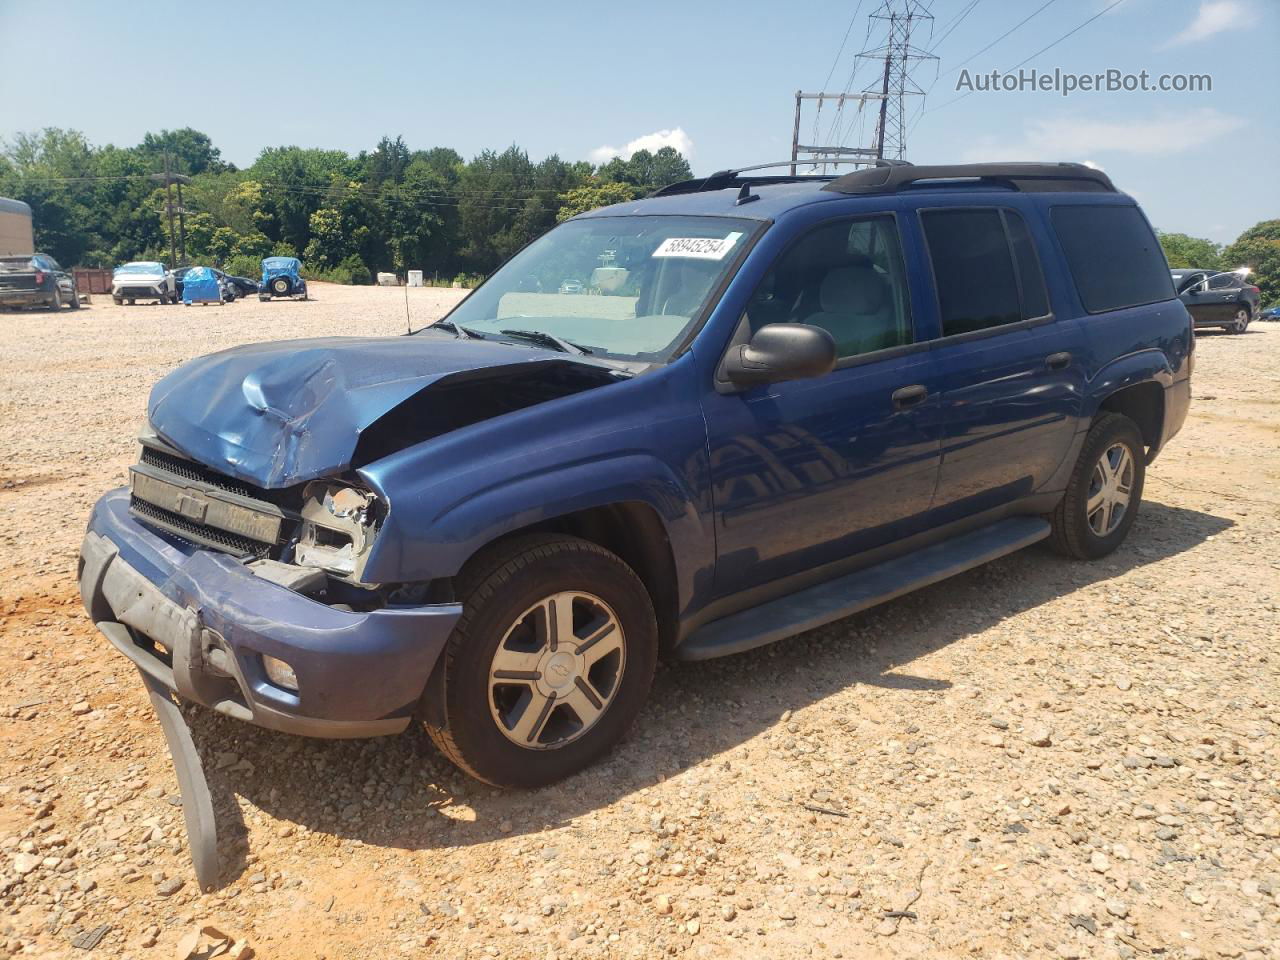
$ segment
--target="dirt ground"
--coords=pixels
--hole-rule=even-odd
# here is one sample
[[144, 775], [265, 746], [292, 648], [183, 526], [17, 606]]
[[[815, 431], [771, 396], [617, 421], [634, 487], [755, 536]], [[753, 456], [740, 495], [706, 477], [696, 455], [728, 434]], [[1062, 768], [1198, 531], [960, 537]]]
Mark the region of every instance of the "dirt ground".
[[[0, 315], [0, 903], [0, 956], [169, 958], [191, 925], [207, 921], [269, 958], [871, 957], [1280, 957], [1280, 324], [1200, 338], [1192, 418], [1150, 472], [1142, 515], [1123, 549], [1098, 564], [1073, 564], [1037, 547], [805, 636], [729, 660], [663, 667], [636, 730], [605, 763], [554, 788], [501, 794], [456, 774], [418, 731], [390, 740], [320, 743], [274, 734], [199, 710], [190, 714], [220, 815], [225, 884], [214, 894], [198, 893], [185, 849], [176, 780], [158, 726], [133, 669], [87, 623], [74, 584], [76, 553], [92, 500], [124, 479], [150, 384], [188, 357], [253, 339], [403, 330], [404, 290], [315, 286], [315, 302], [118, 308], [101, 296], [80, 313]], [[415, 327], [445, 312], [458, 292], [415, 288], [408, 301]], [[109, 925], [90, 953], [72, 947], [74, 935]]]

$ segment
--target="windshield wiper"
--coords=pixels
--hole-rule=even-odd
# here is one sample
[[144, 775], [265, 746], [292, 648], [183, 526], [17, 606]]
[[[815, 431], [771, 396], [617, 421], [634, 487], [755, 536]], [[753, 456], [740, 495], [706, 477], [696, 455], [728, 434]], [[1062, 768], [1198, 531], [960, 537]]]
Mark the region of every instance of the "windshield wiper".
[[593, 352], [589, 349], [556, 336], [542, 331], [509, 329], [499, 331], [503, 335], [525, 340], [566, 353], [577, 355], [588, 355]]
[[459, 339], [487, 339], [484, 335], [471, 329], [448, 320], [440, 320], [428, 326], [431, 328], [438, 328], [443, 330], [452, 331]]

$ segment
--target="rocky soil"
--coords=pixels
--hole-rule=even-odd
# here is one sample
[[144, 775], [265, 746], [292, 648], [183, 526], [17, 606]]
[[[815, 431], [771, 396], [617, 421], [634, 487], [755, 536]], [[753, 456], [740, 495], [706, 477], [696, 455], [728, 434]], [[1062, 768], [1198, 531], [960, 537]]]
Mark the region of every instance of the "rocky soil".
[[[214, 894], [198, 893], [185, 851], [180, 800], [164, 741], [133, 669], [96, 634], [81, 610], [74, 582], [76, 552], [92, 499], [124, 478], [150, 383], [188, 357], [250, 339], [401, 331], [404, 291], [316, 286], [316, 302], [117, 308], [102, 296], [80, 313], [5, 315], [0, 350], [0, 910], [0, 956], [171, 958], [185, 932], [207, 922], [268, 958], [462, 957], [1079, 957], [1280, 957], [1280, 325], [1200, 338], [1192, 419], [1149, 473], [1143, 514], [1124, 548], [1099, 564], [1074, 564], [1037, 547], [867, 613], [743, 657], [661, 668], [648, 708], [629, 739], [602, 765], [552, 789], [499, 793], [456, 774], [420, 733], [368, 742], [313, 742], [262, 731], [197, 709], [189, 714], [220, 813], [224, 883]], [[415, 327], [446, 310], [456, 292], [413, 289], [409, 306]], [[85, 932], [102, 936], [87, 952], [71, 942]]]

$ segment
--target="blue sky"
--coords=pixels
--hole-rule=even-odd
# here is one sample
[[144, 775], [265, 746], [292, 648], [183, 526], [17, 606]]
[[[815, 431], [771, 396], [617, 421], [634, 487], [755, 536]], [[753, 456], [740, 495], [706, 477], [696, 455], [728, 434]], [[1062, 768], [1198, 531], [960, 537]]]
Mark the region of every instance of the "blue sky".
[[[465, 155], [518, 143], [536, 158], [555, 152], [568, 159], [599, 158], [635, 143], [685, 146], [696, 172], [785, 158], [789, 152], [794, 90], [844, 89], [876, 0], [864, 0], [841, 59], [831, 67], [858, 0], [809, 0], [805, 4], [681, 2], [429, 3], [349, 2], [184, 4], [64, 2], [54, 10], [25, 0], [0, 0], [0, 138], [46, 126], [76, 127], [97, 143], [134, 144], [146, 130], [192, 125], [208, 133], [230, 161], [245, 166], [267, 144], [370, 149], [382, 134], [402, 134], [411, 147], [452, 146]], [[1195, 93], [976, 93], [957, 101], [955, 67], [1039, 7], [1044, 0], [931, 0], [935, 32], [918, 36], [941, 60], [915, 71], [929, 98], [913, 103], [907, 157], [917, 163], [983, 159], [1076, 160], [1095, 162], [1140, 200], [1157, 226], [1227, 242], [1258, 220], [1280, 216], [1280, 73], [1280, 4], [1273, 0], [1127, 0], [1025, 66], [1046, 70], [1211, 74], [1213, 90]], [[1013, 67], [1114, 0], [1056, 0], [1025, 25], [965, 66], [974, 72]], [[850, 89], [871, 85], [874, 67], [863, 65]], [[802, 141], [813, 135], [811, 104], [805, 113]], [[819, 139], [831, 129], [829, 106], [819, 120]]]

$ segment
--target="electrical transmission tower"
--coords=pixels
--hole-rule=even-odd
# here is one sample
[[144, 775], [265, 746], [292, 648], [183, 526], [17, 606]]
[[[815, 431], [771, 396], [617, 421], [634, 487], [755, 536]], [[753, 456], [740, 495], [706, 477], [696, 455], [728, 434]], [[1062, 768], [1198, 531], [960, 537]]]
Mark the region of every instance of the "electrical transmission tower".
[[[876, 37], [878, 45], [858, 53], [843, 92], [796, 92], [791, 158], [793, 175], [797, 164], [828, 163], [874, 163], [878, 158], [902, 158], [906, 147], [906, 97], [925, 94], [911, 76], [919, 62], [938, 58], [912, 44], [912, 36], [931, 35], [933, 18], [925, 0], [884, 0], [868, 18], [867, 38]], [[802, 109], [804, 101], [816, 101], [812, 142], [805, 144], [800, 142]], [[851, 146], [846, 143], [857, 124], [860, 140], [866, 134], [861, 123], [869, 119], [869, 107], [876, 110], [876, 124], [870, 143]], [[876, 79], [860, 92], [850, 92], [859, 73], [868, 64], [873, 66]], [[819, 122], [825, 104], [834, 107], [835, 114], [825, 138], [819, 136]], [[854, 116], [846, 123], [844, 117], [846, 107], [854, 109]], [[841, 60], [838, 52], [832, 71]]]
[[923, 0], [885, 0], [869, 17], [877, 34], [882, 31], [885, 39], [882, 46], [857, 54], [857, 60], [883, 63], [879, 84], [867, 88], [867, 92], [877, 91], [883, 95], [874, 145], [877, 157], [901, 159], [906, 149], [906, 97], [916, 95], [923, 96], [925, 92], [912, 78], [912, 71], [917, 63], [937, 59], [934, 55], [911, 44], [912, 35], [932, 34], [933, 17]]

